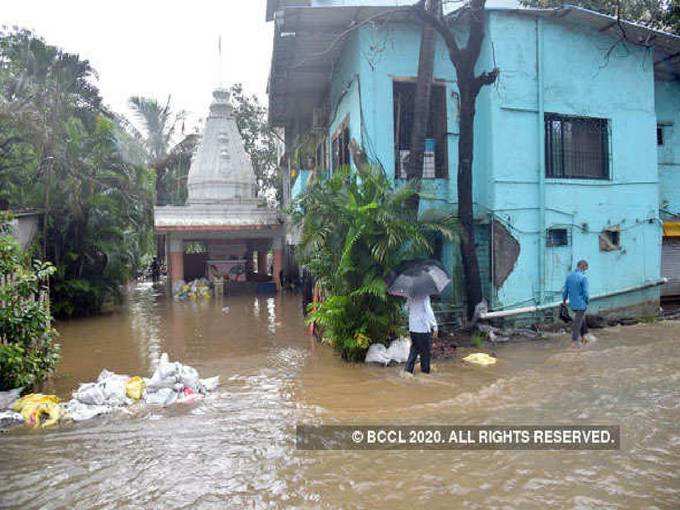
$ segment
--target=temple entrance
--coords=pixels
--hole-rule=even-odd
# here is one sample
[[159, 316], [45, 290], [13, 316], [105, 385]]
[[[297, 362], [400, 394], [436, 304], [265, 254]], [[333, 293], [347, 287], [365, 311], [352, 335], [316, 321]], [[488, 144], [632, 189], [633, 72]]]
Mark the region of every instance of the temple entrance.
[[226, 91], [218, 90], [213, 93], [214, 98], [198, 148], [192, 162], [187, 181], [188, 198], [185, 206], [164, 206], [155, 208], [155, 228], [157, 236], [164, 239], [164, 251], [170, 284], [204, 278], [211, 282], [217, 292], [233, 289], [260, 291], [275, 291], [280, 287], [284, 261], [283, 252], [284, 223], [277, 212], [256, 195], [256, 182], [252, 164], [245, 151]]

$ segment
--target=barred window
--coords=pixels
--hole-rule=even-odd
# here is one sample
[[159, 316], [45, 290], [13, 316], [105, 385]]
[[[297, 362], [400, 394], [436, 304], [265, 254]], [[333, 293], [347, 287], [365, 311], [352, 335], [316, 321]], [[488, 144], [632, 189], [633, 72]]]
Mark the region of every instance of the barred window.
[[546, 178], [610, 179], [609, 166], [609, 127], [607, 119], [567, 116], [555, 114], [545, 114]]
[[[423, 178], [448, 178], [446, 86], [436, 83], [432, 86], [431, 93], [429, 120], [426, 135], [426, 144], [423, 165]], [[395, 177], [403, 179], [407, 177], [406, 164], [406, 159], [410, 154], [411, 137], [415, 110], [416, 83], [411, 81], [393, 81], [393, 98], [395, 166]]]

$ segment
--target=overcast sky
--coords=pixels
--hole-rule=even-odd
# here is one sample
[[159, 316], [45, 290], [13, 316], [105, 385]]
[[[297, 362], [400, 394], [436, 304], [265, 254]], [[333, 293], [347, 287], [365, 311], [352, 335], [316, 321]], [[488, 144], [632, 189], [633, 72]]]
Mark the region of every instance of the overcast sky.
[[16, 25], [33, 30], [48, 42], [89, 60], [99, 75], [98, 85], [105, 102], [117, 112], [127, 114], [126, 101], [132, 95], [144, 95], [165, 99], [170, 93], [175, 108], [187, 110], [195, 119], [205, 117], [211, 98], [211, 92], [219, 82], [218, 37], [222, 36], [223, 68], [223, 81], [226, 86], [241, 81], [248, 92], [257, 94], [264, 103], [271, 55], [273, 23], [265, 23], [265, 0], [119, 0], [113, 1], [70, 0], [0, 0], [0, 25]]

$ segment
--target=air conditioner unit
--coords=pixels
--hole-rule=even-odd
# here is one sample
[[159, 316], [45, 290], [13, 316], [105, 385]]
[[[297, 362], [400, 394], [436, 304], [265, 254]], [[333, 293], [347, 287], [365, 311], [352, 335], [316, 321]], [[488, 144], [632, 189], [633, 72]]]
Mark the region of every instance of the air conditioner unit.
[[[423, 173], [422, 175], [423, 179], [434, 179], [436, 176], [436, 157], [434, 151], [425, 151], [423, 158]], [[407, 179], [407, 159], [410, 154], [411, 150], [400, 150], [399, 174], [399, 178], [403, 179]]]

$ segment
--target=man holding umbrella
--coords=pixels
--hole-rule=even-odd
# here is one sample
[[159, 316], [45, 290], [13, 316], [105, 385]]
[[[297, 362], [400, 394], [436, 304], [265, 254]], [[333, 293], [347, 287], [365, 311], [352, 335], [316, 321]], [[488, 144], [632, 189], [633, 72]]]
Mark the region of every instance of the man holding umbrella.
[[393, 295], [407, 298], [407, 306], [409, 317], [409, 329], [412, 342], [405, 370], [413, 374], [416, 360], [420, 355], [422, 373], [429, 373], [432, 343], [432, 334], [437, 335], [437, 323], [431, 305], [430, 296], [441, 294], [451, 281], [446, 271], [440, 262], [431, 260], [411, 261], [404, 263], [388, 277], [388, 292]]
[[409, 316], [409, 329], [412, 342], [405, 369], [407, 372], [414, 373], [416, 359], [420, 354], [421, 371], [424, 373], [430, 373], [430, 366], [432, 343], [432, 335], [437, 336], [437, 323], [432, 308], [429, 294], [413, 297], [408, 297], [406, 305]]

